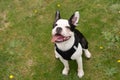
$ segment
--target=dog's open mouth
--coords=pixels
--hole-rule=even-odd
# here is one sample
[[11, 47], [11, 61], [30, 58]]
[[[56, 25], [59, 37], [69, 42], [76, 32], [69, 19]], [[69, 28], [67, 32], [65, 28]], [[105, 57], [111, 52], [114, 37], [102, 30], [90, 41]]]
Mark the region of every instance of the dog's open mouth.
[[66, 41], [70, 39], [70, 36], [67, 36], [67, 37], [60, 34], [57, 34], [53, 36], [51, 42], [57, 42], [58, 43]]

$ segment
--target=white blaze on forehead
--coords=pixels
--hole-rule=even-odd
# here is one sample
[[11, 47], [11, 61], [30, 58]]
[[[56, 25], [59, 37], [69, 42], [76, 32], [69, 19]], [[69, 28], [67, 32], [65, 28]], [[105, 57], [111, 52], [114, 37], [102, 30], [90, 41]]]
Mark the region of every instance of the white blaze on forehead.
[[64, 19], [60, 19], [56, 22], [57, 26], [61, 27], [64, 26], [69, 26], [68, 20]]

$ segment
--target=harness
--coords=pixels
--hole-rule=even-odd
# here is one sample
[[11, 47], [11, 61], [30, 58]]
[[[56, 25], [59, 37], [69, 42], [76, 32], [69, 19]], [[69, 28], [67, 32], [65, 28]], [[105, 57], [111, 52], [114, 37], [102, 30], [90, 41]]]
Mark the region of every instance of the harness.
[[71, 60], [71, 56], [72, 56], [74, 52], [75, 54], [76, 49], [77, 50], [79, 42], [78, 43], [77, 35], [75, 35], [75, 41], [73, 45], [69, 50], [65, 51], [60, 50], [55, 43], [56, 50], [58, 53], [59, 54], [65, 59], [67, 60]]

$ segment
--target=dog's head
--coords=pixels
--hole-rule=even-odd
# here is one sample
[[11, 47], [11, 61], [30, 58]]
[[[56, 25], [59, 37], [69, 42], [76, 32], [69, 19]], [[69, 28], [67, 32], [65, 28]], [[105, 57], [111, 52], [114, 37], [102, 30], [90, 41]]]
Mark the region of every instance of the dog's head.
[[73, 35], [74, 37], [74, 30], [77, 25], [77, 24], [79, 20], [79, 12], [77, 11], [69, 18], [71, 19], [66, 20], [68, 19], [61, 19], [60, 14], [60, 13], [61, 12], [57, 11], [55, 16], [55, 20], [53, 25], [52, 34], [52, 40], [50, 41], [57, 43], [63, 42], [69, 40]]

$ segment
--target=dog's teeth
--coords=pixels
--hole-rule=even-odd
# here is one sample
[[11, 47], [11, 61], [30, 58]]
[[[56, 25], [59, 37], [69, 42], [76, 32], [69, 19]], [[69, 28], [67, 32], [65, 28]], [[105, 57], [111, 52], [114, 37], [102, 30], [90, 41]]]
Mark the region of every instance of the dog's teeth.
[[69, 37], [66, 37], [66, 39], [69, 39]]

